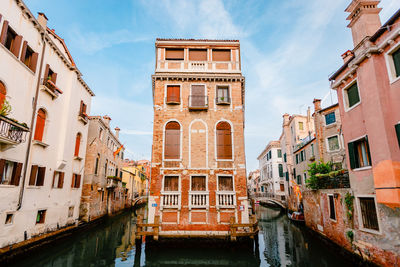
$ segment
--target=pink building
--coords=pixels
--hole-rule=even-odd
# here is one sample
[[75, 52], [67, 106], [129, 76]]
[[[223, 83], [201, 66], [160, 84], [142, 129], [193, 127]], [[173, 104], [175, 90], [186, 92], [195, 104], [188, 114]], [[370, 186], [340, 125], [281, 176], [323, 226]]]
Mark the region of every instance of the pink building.
[[354, 240], [350, 249], [367, 259], [384, 266], [400, 266], [400, 249], [399, 245], [400, 235], [399, 227], [400, 223], [400, 72], [400, 9], [382, 26], [378, 15], [381, 9], [377, 7], [380, 1], [353, 0], [345, 11], [350, 14], [347, 18], [350, 22], [348, 26], [352, 32], [354, 49], [343, 54], [344, 65], [330, 77], [331, 88], [337, 90], [345, 145], [347, 149], [347, 155], [351, 186], [354, 197], [354, 217], [345, 230], [354, 232]]

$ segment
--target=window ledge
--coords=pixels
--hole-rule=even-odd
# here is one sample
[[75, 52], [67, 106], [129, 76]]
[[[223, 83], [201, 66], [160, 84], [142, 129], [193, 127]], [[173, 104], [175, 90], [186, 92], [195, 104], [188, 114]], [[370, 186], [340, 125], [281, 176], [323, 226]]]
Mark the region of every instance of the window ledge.
[[365, 167], [358, 168], [351, 170], [354, 171], [362, 171], [372, 169], [372, 166], [367, 166]]
[[177, 101], [167, 101], [166, 104], [169, 105], [180, 105], [181, 103]]
[[74, 160], [82, 161], [83, 159], [83, 158], [78, 156], [74, 156]]
[[41, 141], [37, 140], [33, 140], [33, 144], [36, 145], [42, 146], [43, 148], [47, 148], [49, 145]]
[[0, 184], [0, 188], [16, 188], [20, 186], [5, 184]]
[[231, 159], [216, 159], [216, 161], [223, 161], [228, 162], [232, 162], [235, 160]]
[[359, 230], [364, 231], [362, 232], [366, 232], [372, 234], [378, 235], [382, 235], [383, 234], [379, 231], [365, 228], [360, 227]]
[[41, 85], [41, 90], [45, 92], [51, 96], [53, 100], [56, 98], [58, 98], [58, 94], [54, 92], [45, 85]]
[[327, 129], [329, 129], [335, 127], [337, 124], [337, 122], [332, 123], [327, 125], [325, 125]]
[[395, 78], [394, 78], [390, 80], [390, 83], [391, 85], [395, 83], [400, 80], [400, 76]]
[[85, 116], [81, 114], [78, 115], [78, 120], [82, 121], [85, 125], [86, 124], [88, 123], [88, 118]]
[[29, 185], [25, 188], [30, 189], [41, 189], [42, 187], [43, 186]]
[[361, 104], [361, 99], [360, 101], [351, 107], [347, 107], [347, 105], [345, 108], [345, 112], [348, 112], [352, 110]]

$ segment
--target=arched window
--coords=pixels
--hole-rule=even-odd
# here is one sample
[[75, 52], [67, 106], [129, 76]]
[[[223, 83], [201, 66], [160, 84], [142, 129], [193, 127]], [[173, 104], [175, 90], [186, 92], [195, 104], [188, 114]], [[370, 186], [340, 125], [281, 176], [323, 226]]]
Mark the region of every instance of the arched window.
[[216, 128], [217, 140], [217, 158], [220, 159], [232, 159], [232, 144], [231, 127], [229, 123], [225, 122], [221, 122], [219, 123], [218, 123]]
[[1, 109], [4, 103], [6, 96], [6, 92], [7, 94], [5, 86], [1, 81], [0, 83], [0, 109]]
[[75, 149], [74, 156], [77, 157], [79, 156], [79, 152], [81, 140], [82, 135], [80, 134], [82, 133], [77, 133], [76, 138], [75, 145]]
[[166, 125], [165, 132], [165, 140], [164, 158], [167, 159], [179, 159], [180, 157], [180, 126], [178, 122], [170, 122]]
[[35, 131], [34, 140], [41, 141], [42, 141], [43, 137], [44, 130], [45, 126], [46, 117], [46, 113], [43, 109], [39, 109], [37, 114], [36, 125]]

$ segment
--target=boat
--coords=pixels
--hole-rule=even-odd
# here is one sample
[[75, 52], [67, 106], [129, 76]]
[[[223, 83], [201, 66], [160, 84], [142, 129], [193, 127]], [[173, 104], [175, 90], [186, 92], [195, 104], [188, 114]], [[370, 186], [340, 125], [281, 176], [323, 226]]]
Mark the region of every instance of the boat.
[[298, 212], [298, 211], [290, 213], [290, 210], [288, 213], [288, 218], [292, 221], [300, 223], [304, 223], [305, 222], [304, 215], [302, 212]]

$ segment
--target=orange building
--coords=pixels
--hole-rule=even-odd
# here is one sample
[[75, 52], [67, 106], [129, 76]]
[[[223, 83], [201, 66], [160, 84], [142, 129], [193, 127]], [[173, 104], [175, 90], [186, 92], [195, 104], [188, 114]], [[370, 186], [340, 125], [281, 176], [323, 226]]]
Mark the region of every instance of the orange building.
[[248, 223], [249, 219], [246, 180], [244, 140], [244, 78], [241, 73], [239, 40], [156, 39], [156, 66], [155, 73], [152, 77], [153, 87], [154, 120], [151, 175], [149, 204], [149, 223], [153, 222], [156, 215], [160, 216], [161, 227], [160, 236], [167, 234], [196, 236], [197, 235], [228, 235], [229, 223], [232, 216], [239, 223]]

